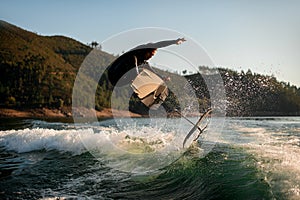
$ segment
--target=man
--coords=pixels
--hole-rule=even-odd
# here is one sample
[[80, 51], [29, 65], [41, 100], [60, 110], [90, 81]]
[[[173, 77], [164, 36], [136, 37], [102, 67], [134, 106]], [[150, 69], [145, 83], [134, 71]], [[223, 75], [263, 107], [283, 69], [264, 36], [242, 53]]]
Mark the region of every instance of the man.
[[[158, 48], [161, 48], [175, 44], [179, 45], [180, 44], [185, 41], [187, 41], [183, 38], [180, 38], [176, 40], [159, 41], [161, 42], [154, 43], [150, 43], [138, 46], [125, 53], [116, 59], [108, 68], [108, 76], [109, 80], [113, 86], [116, 86], [118, 82], [118, 86], [123, 86], [130, 83], [136, 77], [139, 72], [138, 67], [139, 66], [146, 63], [145, 67], [147, 66], [146, 61], [150, 59], [150, 58], [154, 56]], [[128, 73], [132, 68], [136, 68], [136, 73], [133, 74], [132, 72]]]

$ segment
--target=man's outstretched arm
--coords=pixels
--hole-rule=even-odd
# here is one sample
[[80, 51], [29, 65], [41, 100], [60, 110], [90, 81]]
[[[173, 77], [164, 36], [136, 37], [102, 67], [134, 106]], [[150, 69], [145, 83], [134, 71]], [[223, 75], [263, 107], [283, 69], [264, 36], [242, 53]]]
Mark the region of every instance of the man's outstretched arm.
[[141, 49], [150, 48], [151, 48], [155, 49], [169, 46], [175, 44], [179, 45], [180, 44], [186, 41], [184, 38], [179, 38], [175, 40], [170, 40], [162, 41], [154, 43], [150, 43], [138, 46], [131, 50]]

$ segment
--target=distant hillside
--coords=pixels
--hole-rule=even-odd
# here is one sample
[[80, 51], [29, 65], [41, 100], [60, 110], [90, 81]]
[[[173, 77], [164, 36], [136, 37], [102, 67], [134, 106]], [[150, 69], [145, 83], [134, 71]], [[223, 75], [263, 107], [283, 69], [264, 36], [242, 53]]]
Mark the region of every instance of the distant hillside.
[[[86, 57], [93, 49], [90, 47], [72, 39], [62, 36], [41, 36], [31, 32], [22, 29], [3, 21], [0, 21], [0, 107], [5, 108], [55, 108], [70, 107], [72, 104], [72, 91], [76, 75], [81, 65]], [[224, 83], [227, 99], [227, 115], [232, 116], [275, 115], [300, 115], [300, 89], [287, 83], [277, 81], [275, 77], [257, 74], [250, 71], [244, 72], [238, 72], [228, 69], [218, 68]], [[81, 98], [77, 99], [78, 105], [91, 106], [86, 97], [88, 93], [86, 89], [91, 85], [98, 85], [95, 97], [95, 108], [99, 110], [110, 107], [110, 99], [112, 92], [112, 87], [107, 80], [107, 74], [102, 72], [116, 57], [100, 50], [96, 50], [87, 63], [93, 65], [83, 73], [82, 80], [85, 84], [79, 90]], [[207, 80], [213, 79], [215, 75], [202, 73], [189, 75], [184, 77], [189, 81], [199, 99], [200, 111], [207, 109], [210, 105], [210, 97], [203, 78], [205, 75]], [[169, 96], [164, 104], [166, 110], [170, 112], [175, 108], [180, 109], [177, 97], [173, 94], [180, 94], [185, 92], [182, 87], [178, 87], [177, 83], [181, 83], [183, 77], [176, 74], [155, 69], [161, 76], [171, 76], [171, 82], [168, 83], [171, 89]], [[121, 93], [113, 97], [118, 103], [118, 109], [128, 109], [128, 95], [132, 94], [132, 90], [122, 90]], [[147, 113], [147, 109], [141, 104], [136, 96], [132, 95], [129, 105], [131, 111], [143, 114]], [[99, 82], [95, 75], [104, 73]], [[210, 70], [205, 67], [199, 67], [200, 72]]]
[[[92, 48], [72, 39], [62, 36], [40, 36], [34, 33], [19, 28], [4, 21], [0, 21], [0, 101], [0, 106], [23, 107], [58, 107], [63, 105], [70, 106], [71, 104], [72, 87], [78, 70], [85, 57], [88, 55]], [[103, 59], [98, 64], [102, 66], [108, 65], [115, 57], [99, 50]]]
[[[284, 82], [279, 82], [275, 77], [253, 73], [249, 70], [246, 72], [243, 71], [239, 72], [228, 69], [220, 68], [218, 70], [223, 80], [226, 92], [227, 108], [226, 112], [228, 116], [269, 116], [292, 115], [300, 115], [300, 88], [297, 87]], [[199, 99], [205, 99], [209, 100], [209, 94], [205, 85], [204, 79], [198, 74], [193, 74], [186, 77], [193, 86]], [[199, 71], [210, 70], [205, 67], [199, 67]], [[207, 79], [211, 78], [212, 80], [214, 75], [208, 75]]]

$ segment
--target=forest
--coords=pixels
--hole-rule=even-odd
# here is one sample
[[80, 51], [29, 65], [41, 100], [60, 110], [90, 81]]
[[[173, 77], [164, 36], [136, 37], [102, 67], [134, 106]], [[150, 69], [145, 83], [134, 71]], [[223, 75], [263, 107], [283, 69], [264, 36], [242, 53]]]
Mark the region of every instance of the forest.
[[[285, 82], [279, 81], [273, 76], [263, 75], [256, 73], [252, 73], [250, 69], [246, 72], [242, 71], [238, 72], [230, 69], [222, 68], [217, 68], [218, 71], [222, 78], [224, 84], [226, 96], [227, 106], [226, 112], [228, 116], [273, 116], [300, 115], [300, 88]], [[199, 74], [195, 74], [187, 76], [194, 88], [197, 88], [196, 92], [199, 97], [209, 99], [209, 95], [202, 76]], [[209, 68], [205, 67], [199, 67], [200, 72]]]
[[[31, 32], [22, 29], [3, 21], [0, 21], [0, 98], [0, 108], [14, 108], [18, 109], [25, 108], [60, 108], [72, 106], [72, 91], [77, 72], [88, 54], [92, 51], [96, 51], [98, 56], [94, 67], [85, 72], [86, 76], [84, 79], [89, 84], [94, 84], [98, 85], [95, 97], [95, 109], [99, 110], [110, 107], [112, 91], [113, 89], [107, 78], [105, 68], [117, 57], [101, 50], [101, 48], [96, 48], [95, 41], [92, 41], [93, 45], [86, 45], [67, 37], [61, 36], [41, 36]], [[238, 72], [227, 68], [216, 68], [200, 66], [199, 73], [184, 75], [193, 88], [199, 100], [200, 109], [206, 109], [210, 104], [210, 96], [203, 77], [206, 76], [205, 79], [213, 79], [214, 74], [205, 75], [204, 70], [217, 70], [221, 76], [225, 87], [227, 108], [226, 112], [228, 116], [263, 116], [300, 115], [300, 88], [285, 82], [279, 81], [273, 76], [255, 73], [250, 70], [246, 72], [242, 71]], [[128, 109], [128, 99], [123, 97], [133, 92], [127, 89], [126, 91], [114, 98], [119, 102], [119, 109]], [[142, 106], [137, 98], [133, 95], [129, 101], [129, 109], [134, 112], [144, 112]], [[171, 91], [165, 103], [168, 113], [178, 107], [174, 93]], [[176, 79], [181, 75], [164, 71], [159, 71], [160, 74], [170, 75], [176, 84]], [[103, 73], [100, 80], [89, 78], [89, 75], [97, 74]], [[80, 104], [85, 106], [86, 99], [82, 98]], [[83, 97], [85, 91], [82, 89]]]

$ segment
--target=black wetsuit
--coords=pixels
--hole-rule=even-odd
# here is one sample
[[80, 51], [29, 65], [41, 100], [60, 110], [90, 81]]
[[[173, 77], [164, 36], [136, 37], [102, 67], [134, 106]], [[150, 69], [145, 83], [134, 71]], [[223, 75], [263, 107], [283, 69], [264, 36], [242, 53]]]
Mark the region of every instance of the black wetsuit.
[[118, 86], [122, 86], [128, 84], [134, 79], [137, 74], [133, 72], [131, 73], [125, 74], [129, 71], [137, 66], [138, 66], [144, 63], [149, 59], [150, 59], [149, 55], [150, 53], [158, 48], [160, 48], [175, 44], [177, 44], [178, 40], [170, 40], [166, 41], [162, 41], [155, 43], [150, 43], [138, 46], [125, 53], [116, 59], [108, 68], [108, 76], [109, 80], [114, 87], [118, 82]]

